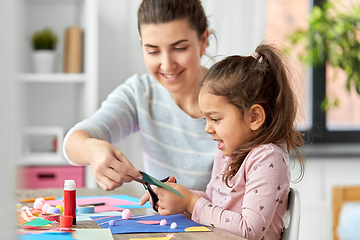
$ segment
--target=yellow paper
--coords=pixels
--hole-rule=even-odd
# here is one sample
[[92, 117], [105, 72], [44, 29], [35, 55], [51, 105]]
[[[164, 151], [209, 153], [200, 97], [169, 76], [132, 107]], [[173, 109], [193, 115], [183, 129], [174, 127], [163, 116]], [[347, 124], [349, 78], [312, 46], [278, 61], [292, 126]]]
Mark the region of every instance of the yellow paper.
[[211, 230], [203, 226], [200, 226], [196, 227], [190, 227], [183, 230], [186, 232], [198, 232], [211, 231]]

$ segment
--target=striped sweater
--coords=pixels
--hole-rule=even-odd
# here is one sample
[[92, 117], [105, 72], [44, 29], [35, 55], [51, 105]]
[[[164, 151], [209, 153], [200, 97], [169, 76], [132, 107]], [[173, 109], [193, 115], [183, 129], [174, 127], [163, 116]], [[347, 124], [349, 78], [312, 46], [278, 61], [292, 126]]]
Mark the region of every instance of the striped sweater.
[[[216, 144], [205, 130], [206, 120], [202, 118], [194, 119], [179, 108], [171, 97], [169, 92], [162, 86], [148, 73], [141, 76], [134, 75], [114, 90], [101, 105], [99, 109], [90, 117], [76, 124], [65, 136], [65, 143], [72, 132], [79, 129], [87, 131], [95, 138], [107, 141], [115, 146], [121, 143], [126, 137], [135, 132], [140, 131], [145, 172], [159, 179], [172, 175], [176, 177], [178, 183], [190, 189], [199, 190], [204, 190], [210, 179], [212, 167], [216, 150]], [[63, 150], [66, 159], [72, 164], [71, 160]]]

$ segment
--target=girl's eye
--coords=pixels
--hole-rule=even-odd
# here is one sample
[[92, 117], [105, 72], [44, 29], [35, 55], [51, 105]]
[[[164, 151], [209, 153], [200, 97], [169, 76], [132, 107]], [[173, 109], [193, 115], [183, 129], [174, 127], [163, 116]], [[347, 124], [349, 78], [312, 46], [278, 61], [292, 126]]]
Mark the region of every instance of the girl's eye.
[[216, 123], [221, 120], [219, 119], [212, 119], [212, 121], [214, 121]]

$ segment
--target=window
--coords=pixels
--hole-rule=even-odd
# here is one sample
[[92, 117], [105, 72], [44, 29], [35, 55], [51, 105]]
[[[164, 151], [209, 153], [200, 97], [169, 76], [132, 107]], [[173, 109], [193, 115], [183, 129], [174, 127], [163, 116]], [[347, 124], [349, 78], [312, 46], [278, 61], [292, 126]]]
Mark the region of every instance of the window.
[[[299, 112], [297, 122], [300, 130], [306, 133], [305, 139], [313, 143], [360, 143], [360, 95], [354, 90], [349, 95], [344, 86], [336, 86], [332, 80], [334, 76], [334, 70], [329, 67], [324, 65], [308, 71], [302, 68], [300, 64], [295, 62], [295, 77], [297, 77], [297, 81], [295, 81], [295, 93], [300, 104]], [[308, 24], [307, 20], [313, 4], [321, 7], [322, 0], [307, 1], [267, 0], [267, 23], [265, 36], [266, 42], [278, 44], [286, 46], [286, 36], [295, 30], [301, 28], [306, 29]], [[321, 109], [321, 104], [326, 94], [331, 97], [337, 96], [339, 100], [339, 107], [330, 109], [326, 112]], [[344, 78], [344, 73], [337, 71], [336, 78]], [[297, 52], [298, 49], [291, 49]], [[342, 0], [346, 2], [352, 0]]]

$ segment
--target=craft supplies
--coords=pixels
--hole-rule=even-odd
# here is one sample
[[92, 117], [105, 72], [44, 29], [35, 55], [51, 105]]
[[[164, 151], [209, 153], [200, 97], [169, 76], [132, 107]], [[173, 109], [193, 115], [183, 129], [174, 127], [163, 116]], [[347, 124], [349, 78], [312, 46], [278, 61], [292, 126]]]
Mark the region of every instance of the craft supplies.
[[60, 205], [56, 205], [58, 206], [54, 207], [60, 210], [60, 215], [63, 215], [64, 211], [64, 208]]
[[95, 206], [93, 205], [81, 205], [77, 206], [78, 213], [83, 214], [94, 213], [95, 211]]
[[132, 217], [132, 213], [130, 209], [126, 209], [122, 211], [122, 218], [125, 219], [130, 219]]
[[[22, 203], [28, 203], [35, 202], [37, 198], [30, 198], [32, 199], [27, 199], [19, 201], [17, 202]], [[41, 199], [48, 200], [54, 200], [57, 198], [55, 197], [44, 197]]]
[[163, 219], [161, 220], [159, 225], [166, 225], [167, 223], [166, 219]]
[[177, 227], [177, 223], [176, 222], [172, 222], [170, 226], [171, 229], [176, 229]]
[[[108, 223], [111, 221], [115, 221], [113, 222], [124, 220], [128, 220], [130, 219], [126, 219], [120, 218], [122, 219], [116, 219], [100, 223], [97, 223], [100, 225]], [[146, 215], [143, 215], [129, 218], [131, 219], [135, 219], [145, 217], [152, 216], [156, 214], [150, 214]]]
[[72, 218], [72, 225], [76, 225], [76, 184], [74, 180], [65, 180], [64, 185], [64, 216], [71, 216]]
[[47, 213], [48, 208], [52, 206], [51, 205], [47, 203], [45, 203], [42, 208], [42, 211], [46, 213]]
[[54, 222], [60, 222], [60, 214], [52, 213], [43, 213], [38, 215], [40, 216], [38, 217]]
[[71, 228], [73, 224], [71, 223], [73, 223], [73, 219], [72, 216], [66, 215], [62, 216], [60, 216], [60, 227], [63, 228]]

